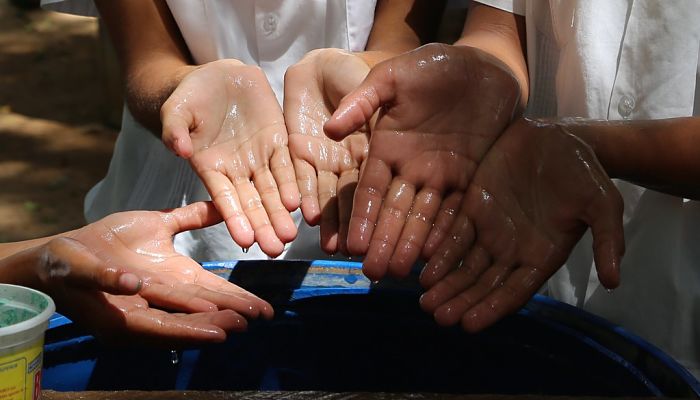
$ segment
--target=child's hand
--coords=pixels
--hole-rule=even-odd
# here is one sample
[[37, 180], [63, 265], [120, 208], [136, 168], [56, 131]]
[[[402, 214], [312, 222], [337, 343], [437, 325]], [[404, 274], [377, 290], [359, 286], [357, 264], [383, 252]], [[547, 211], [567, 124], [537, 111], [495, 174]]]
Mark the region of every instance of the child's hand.
[[482, 160], [467, 191], [454, 224], [421, 274], [421, 284], [430, 288], [421, 298], [422, 307], [433, 314], [441, 325], [451, 325], [460, 321], [465, 329], [473, 332], [486, 327], [525, 304], [547, 279], [563, 265], [575, 245], [589, 226], [592, 230], [595, 262], [600, 282], [609, 289], [619, 285], [619, 267], [624, 248], [622, 221], [623, 203], [620, 195], [588, 145], [558, 125], [519, 120], [505, 131]]
[[167, 212], [126, 212], [112, 215], [62, 237], [55, 238], [43, 245], [28, 249], [0, 261], [0, 270], [12, 272], [10, 282], [40, 289], [54, 298], [60, 311], [104, 339], [114, 342], [137, 341], [166, 346], [195, 342], [216, 342], [225, 340], [226, 332], [246, 329], [245, 317], [254, 318], [260, 315], [268, 318], [272, 316], [272, 308], [268, 303], [205, 270], [191, 259], [175, 253], [172, 244], [172, 236], [182, 230], [201, 228], [221, 220], [213, 206], [207, 203], [199, 203]]
[[435, 44], [428, 45], [376, 65], [358, 88], [345, 97], [325, 127], [325, 131], [331, 138], [340, 139], [369, 121], [375, 111], [382, 107], [375, 125], [372, 130], [368, 156], [356, 190], [347, 243], [350, 254], [366, 254], [363, 270], [370, 279], [380, 279], [387, 271], [396, 276], [405, 276], [422, 253], [428, 257], [436, 246], [436, 240], [428, 236], [433, 229], [433, 236], [447, 228], [477, 166], [486, 152], [513, 117], [520, 93], [518, 83], [509, 71], [492, 57], [474, 48]]
[[234, 60], [218, 60], [199, 67], [186, 76], [161, 109], [164, 143], [179, 156], [188, 159], [208, 190], [214, 203], [221, 214], [232, 237], [241, 247], [248, 248], [256, 241], [267, 255], [276, 256], [282, 253], [285, 243], [295, 239], [297, 230], [289, 212], [299, 208], [299, 193], [295, 180], [294, 170], [287, 146], [287, 134], [281, 109], [261, 68], [246, 65]]
[[338, 142], [327, 138], [322, 127], [335, 110], [341, 98], [358, 86], [369, 72], [367, 64], [356, 55], [337, 49], [323, 49], [310, 52], [298, 63], [289, 68], [285, 76], [284, 116], [289, 132], [289, 146], [301, 195], [301, 207], [305, 220], [312, 225], [318, 224], [320, 218], [321, 246], [327, 253], [346, 252], [345, 244], [354, 191], [358, 178], [360, 168], [367, 154], [368, 137], [364, 125]]

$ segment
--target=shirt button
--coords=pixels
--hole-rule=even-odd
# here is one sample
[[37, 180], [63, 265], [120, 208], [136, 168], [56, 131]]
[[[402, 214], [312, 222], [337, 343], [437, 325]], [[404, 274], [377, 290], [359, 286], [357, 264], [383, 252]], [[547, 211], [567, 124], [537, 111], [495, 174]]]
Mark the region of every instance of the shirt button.
[[262, 29], [265, 35], [269, 35], [273, 33], [277, 28], [278, 23], [278, 19], [276, 15], [272, 14], [268, 14], [264, 17], [262, 25]]
[[634, 97], [627, 95], [623, 95], [620, 99], [618, 106], [618, 112], [623, 118], [627, 119], [635, 108], [636, 104]]

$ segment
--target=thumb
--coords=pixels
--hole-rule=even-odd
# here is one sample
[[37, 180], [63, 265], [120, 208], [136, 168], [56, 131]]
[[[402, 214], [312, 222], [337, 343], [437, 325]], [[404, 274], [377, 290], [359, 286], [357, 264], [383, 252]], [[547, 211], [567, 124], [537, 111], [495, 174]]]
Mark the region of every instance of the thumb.
[[376, 111], [382, 106], [393, 101], [396, 96], [396, 87], [391, 60], [380, 63], [374, 67], [361, 84], [341, 100], [336, 110], [324, 126], [324, 131], [329, 138], [336, 140], [341, 140], [356, 131], [369, 122]]
[[212, 201], [203, 201], [190, 204], [183, 207], [161, 211], [161, 217], [166, 224], [171, 228], [173, 234], [191, 230], [204, 228], [218, 223], [223, 220]]
[[144, 284], [140, 276], [130, 269], [123, 267], [118, 268], [110, 267], [91, 252], [88, 248], [78, 241], [73, 239], [63, 237], [51, 240], [47, 245], [40, 266], [40, 278], [49, 285], [60, 280], [65, 286], [73, 286], [93, 289], [117, 295], [130, 295], [138, 293]]
[[183, 158], [188, 159], [193, 155], [193, 146], [190, 135], [190, 129], [194, 124], [194, 116], [185, 106], [184, 102], [179, 101], [177, 97], [171, 96], [161, 107], [160, 114], [162, 125], [162, 140], [166, 147], [172, 151], [178, 156]]
[[603, 286], [609, 289], [613, 289], [620, 285], [620, 266], [622, 257], [625, 251], [624, 234], [622, 219], [623, 204], [618, 192], [613, 188], [613, 192], [599, 197], [594, 203], [598, 203], [595, 212], [589, 213], [590, 217], [588, 222], [592, 230], [594, 258], [599, 280]]

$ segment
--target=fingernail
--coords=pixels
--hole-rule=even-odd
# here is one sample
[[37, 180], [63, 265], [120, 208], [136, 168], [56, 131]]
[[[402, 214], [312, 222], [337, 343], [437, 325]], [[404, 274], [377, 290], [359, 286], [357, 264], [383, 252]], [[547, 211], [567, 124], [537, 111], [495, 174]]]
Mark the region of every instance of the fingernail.
[[131, 291], [137, 292], [141, 289], [142, 285], [142, 281], [139, 277], [132, 273], [123, 273], [119, 278], [119, 284], [121, 288]]

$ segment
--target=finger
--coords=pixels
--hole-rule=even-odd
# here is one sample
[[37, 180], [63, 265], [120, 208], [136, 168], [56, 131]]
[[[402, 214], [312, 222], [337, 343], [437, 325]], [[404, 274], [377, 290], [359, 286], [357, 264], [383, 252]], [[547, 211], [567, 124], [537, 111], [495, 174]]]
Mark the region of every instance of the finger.
[[153, 282], [147, 280], [139, 294], [150, 303], [149, 304], [170, 310], [190, 313], [201, 312], [208, 312], [217, 311], [218, 307], [213, 303], [198, 296], [197, 291], [187, 285], [180, 284], [172, 286]]
[[[475, 239], [475, 232], [470, 218], [466, 215], [466, 211], [463, 208], [455, 219], [455, 222], [451, 228], [442, 235], [447, 237], [442, 242], [439, 247], [430, 258], [420, 274], [419, 281], [422, 286], [427, 288], [431, 287], [437, 282], [447, 275], [450, 270], [454, 269], [464, 256], [471, 249]], [[446, 214], [443, 207], [442, 214]]]
[[301, 210], [306, 222], [313, 227], [319, 223], [321, 214], [321, 209], [318, 203], [317, 174], [315, 168], [305, 160], [295, 159], [294, 162], [298, 187], [300, 191], [301, 199]]
[[233, 331], [237, 332], [246, 330], [247, 324], [245, 319], [231, 310], [225, 310], [207, 313], [184, 314], [170, 314], [156, 309], [140, 309], [125, 313], [125, 330], [139, 336], [161, 340], [168, 343], [217, 342], [223, 342], [226, 338], [226, 332]]
[[287, 146], [276, 148], [270, 160], [270, 169], [276, 183], [281, 200], [288, 212], [296, 210], [300, 205], [300, 195], [299, 188], [295, 174], [295, 169]]
[[432, 313], [440, 306], [460, 292], [467, 289], [476, 282], [484, 271], [491, 266], [491, 259], [487, 252], [480, 245], [475, 245], [465, 257], [460, 266], [436, 284], [420, 298], [420, 305], [424, 311]]
[[[228, 300], [233, 300], [240, 298], [252, 303], [256, 310], [251, 310], [250, 313], [240, 308], [242, 314], [248, 317], [254, 317], [253, 313], [256, 313], [266, 319], [272, 318], [274, 314], [273, 308], [269, 303], [244, 289], [213, 273], [202, 268], [201, 272], [197, 275], [195, 280], [196, 284], [201, 286], [211, 291], [219, 293], [228, 297], [233, 295], [234, 299], [225, 299]], [[207, 297], [203, 297], [216, 304], [219, 309], [232, 308], [230, 309], [239, 310], [239, 308], [234, 308], [225, 302]]]
[[503, 284], [470, 309], [462, 316], [461, 321], [462, 327], [469, 332], [477, 332], [490, 326], [504, 317], [515, 312], [527, 303], [527, 302], [545, 282], [549, 276], [542, 270], [534, 267], [524, 268], [521, 267], [514, 271]]
[[338, 191], [337, 195], [338, 201], [338, 250], [345, 255], [349, 255], [347, 244], [348, 232], [353, 203], [353, 198], [358, 182], [359, 172], [356, 168], [342, 173], [341, 174], [338, 181]]
[[383, 199], [392, 179], [391, 168], [381, 160], [374, 158], [369, 158], [365, 163], [353, 199], [353, 207], [349, 224], [347, 244], [349, 253], [353, 255], [365, 255], [369, 246], [382, 205]]
[[360, 85], [342, 99], [334, 113], [324, 126], [324, 130], [327, 136], [335, 140], [341, 140], [348, 135], [356, 131], [365, 124], [369, 122], [372, 116], [382, 105], [392, 101], [396, 97], [395, 82], [390, 62], [383, 62], [375, 66]]
[[62, 280], [65, 285], [89, 288], [115, 294], [121, 294], [128, 295], [138, 293], [143, 284], [141, 277], [136, 274], [134, 270], [124, 267], [119, 268], [109, 267], [78, 241], [70, 238], [60, 237], [51, 240], [47, 245], [42, 256], [42, 262], [39, 273], [43, 281], [51, 281]]
[[170, 227], [173, 234], [191, 230], [199, 229], [211, 226], [222, 221], [222, 216], [217, 210], [215, 205], [211, 202], [197, 202], [178, 208], [166, 211], [160, 211], [163, 222]]
[[246, 178], [242, 177], [238, 177], [234, 183], [237, 191], [240, 197], [244, 212], [253, 229], [255, 240], [263, 251], [270, 256], [275, 257], [282, 253], [284, 246], [278, 237], [272, 226], [259, 194], [251, 182]]
[[363, 262], [363, 273], [372, 280], [379, 280], [386, 274], [391, 256], [393, 253], [406, 221], [415, 193], [414, 185], [399, 179], [394, 179], [384, 199], [376, 227], [372, 236], [367, 254]]
[[460, 292], [456, 293], [452, 299], [446, 302], [435, 310], [434, 315], [436, 322], [442, 326], [452, 326], [459, 322], [466, 313], [470, 309], [503, 284], [512, 271], [512, 266], [502, 265], [495, 265], [485, 271], [479, 276], [475, 283], [459, 282], [453, 282], [453, 288], [458, 288], [460, 283], [467, 284]]
[[329, 254], [333, 254], [337, 251], [338, 231], [338, 205], [337, 190], [338, 178], [334, 173], [327, 171], [319, 171], [318, 178], [318, 187], [319, 205], [321, 209], [321, 219], [320, 228], [321, 246], [324, 251]]
[[193, 147], [190, 135], [190, 128], [194, 126], [195, 118], [176, 96], [171, 96], [162, 106], [160, 112], [162, 127], [162, 140], [166, 147], [182, 158], [189, 159], [193, 154]]
[[237, 190], [227, 176], [217, 171], [207, 171], [202, 174], [202, 180], [207, 190], [210, 194], [217, 209], [223, 218], [229, 232], [236, 243], [243, 248], [248, 248], [252, 246], [255, 240], [255, 232], [242, 207]]
[[413, 265], [419, 258], [440, 206], [440, 195], [436, 191], [429, 189], [423, 189], [417, 195], [407, 217], [406, 222], [395, 250], [391, 257], [389, 264], [389, 269], [394, 276], [403, 276], [407, 275]]
[[624, 203], [615, 187], [611, 185], [610, 189], [596, 197], [587, 210], [585, 221], [591, 228], [593, 240], [594, 259], [599, 279], [602, 285], [609, 289], [616, 288], [620, 282], [620, 265], [625, 249], [623, 222], [623, 213]]
[[[283, 204], [274, 178], [270, 170], [264, 168], [257, 171], [254, 175], [254, 185], [260, 195], [263, 206], [272, 224], [275, 233], [279, 240], [285, 243], [292, 241], [296, 236], [297, 232], [297, 228], [289, 212]], [[297, 193], [297, 202], [298, 200], [298, 191]]]
[[459, 192], [453, 192], [443, 199], [440, 209], [423, 248], [422, 251], [423, 258], [427, 260], [431, 258], [446, 236], [448, 234], [457, 214], [457, 212], [460, 208], [460, 204], [462, 201], [463, 194]]

